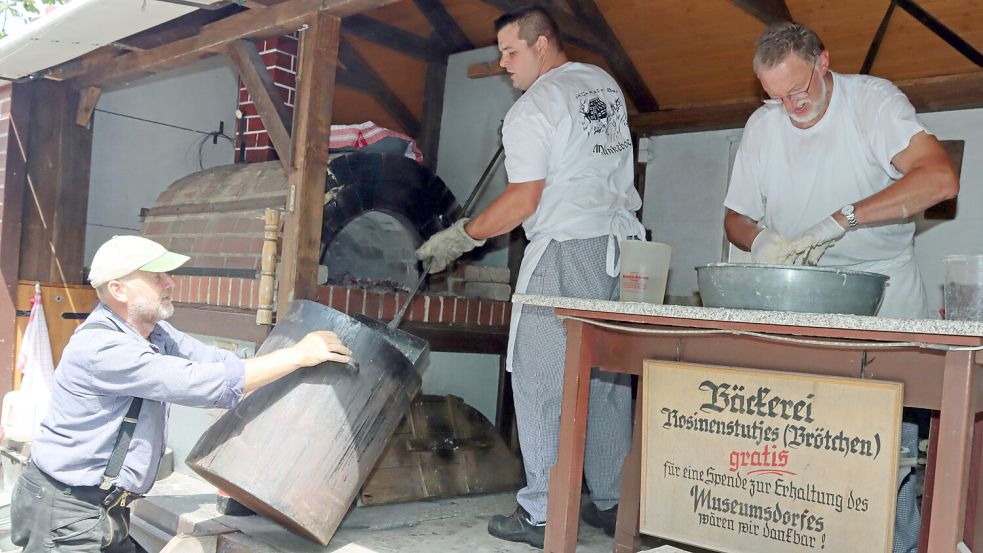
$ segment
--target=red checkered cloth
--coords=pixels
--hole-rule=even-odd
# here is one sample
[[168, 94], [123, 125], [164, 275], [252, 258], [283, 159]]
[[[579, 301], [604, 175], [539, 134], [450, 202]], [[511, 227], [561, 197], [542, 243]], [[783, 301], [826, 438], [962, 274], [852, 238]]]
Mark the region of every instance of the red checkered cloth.
[[352, 147], [357, 150], [386, 138], [393, 137], [407, 142], [406, 156], [415, 160], [422, 165], [424, 160], [422, 153], [413, 139], [402, 133], [381, 127], [369, 121], [361, 124], [349, 125], [332, 125], [329, 143], [329, 149], [340, 149]]

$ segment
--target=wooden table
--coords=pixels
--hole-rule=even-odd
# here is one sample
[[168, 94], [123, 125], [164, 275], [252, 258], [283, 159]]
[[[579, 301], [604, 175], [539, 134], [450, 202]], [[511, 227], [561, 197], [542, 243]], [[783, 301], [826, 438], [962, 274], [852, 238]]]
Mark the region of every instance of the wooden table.
[[[983, 494], [979, 493], [979, 461], [983, 452], [983, 378], [980, 373], [983, 362], [983, 322], [884, 319], [871, 317], [783, 313], [654, 305], [517, 295], [513, 302], [553, 307], [566, 321], [568, 339], [558, 457], [551, 476], [545, 550], [549, 552], [573, 552], [576, 548], [591, 367], [642, 376], [642, 360], [655, 359], [904, 382], [904, 406], [932, 409], [932, 427], [922, 511], [922, 527], [919, 550], [935, 553], [953, 553], [961, 540], [973, 550], [983, 546]], [[614, 552], [626, 553], [638, 551], [641, 447], [641, 397], [636, 406], [632, 450], [625, 462]], [[638, 333], [655, 330], [664, 334]]]

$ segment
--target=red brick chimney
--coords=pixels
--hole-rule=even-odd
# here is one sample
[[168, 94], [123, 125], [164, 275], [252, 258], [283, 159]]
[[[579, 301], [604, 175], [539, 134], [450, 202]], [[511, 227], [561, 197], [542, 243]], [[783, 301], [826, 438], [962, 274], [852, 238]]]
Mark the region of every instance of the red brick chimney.
[[[291, 115], [295, 104], [297, 64], [299, 40], [297, 33], [255, 42], [262, 59]], [[263, 123], [247, 90], [240, 79], [238, 109], [243, 114], [237, 130], [236, 153], [236, 162], [258, 162], [276, 160], [278, 157]]]

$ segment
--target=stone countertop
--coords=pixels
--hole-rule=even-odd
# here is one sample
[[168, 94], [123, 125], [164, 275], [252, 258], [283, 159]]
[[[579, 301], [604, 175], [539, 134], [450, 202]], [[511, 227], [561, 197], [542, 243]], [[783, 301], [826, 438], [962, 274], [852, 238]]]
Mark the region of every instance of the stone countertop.
[[521, 294], [514, 294], [512, 303], [599, 312], [714, 321], [821, 328], [925, 334], [932, 335], [983, 337], [983, 322], [930, 319], [899, 319], [837, 314], [822, 314], [732, 309], [595, 300]]

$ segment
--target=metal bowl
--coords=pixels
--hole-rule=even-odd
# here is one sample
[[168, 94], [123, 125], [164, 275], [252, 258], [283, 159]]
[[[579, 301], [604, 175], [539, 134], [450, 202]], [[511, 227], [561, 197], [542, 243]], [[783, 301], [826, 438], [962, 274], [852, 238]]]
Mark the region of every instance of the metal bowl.
[[888, 278], [881, 274], [833, 268], [754, 264], [715, 263], [696, 267], [699, 289], [704, 306], [755, 310], [866, 315], [875, 315], [881, 303]]

